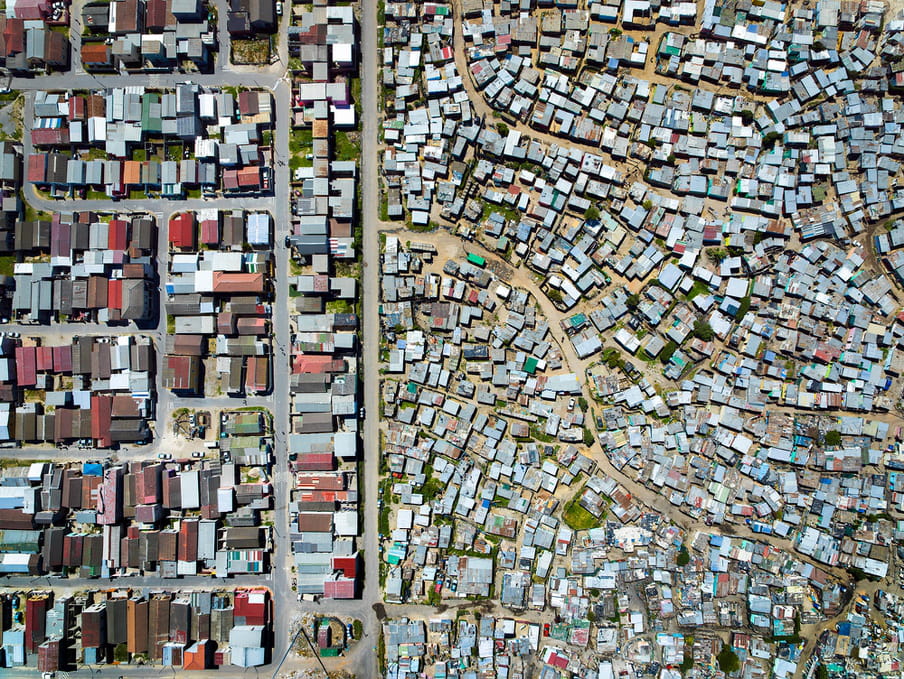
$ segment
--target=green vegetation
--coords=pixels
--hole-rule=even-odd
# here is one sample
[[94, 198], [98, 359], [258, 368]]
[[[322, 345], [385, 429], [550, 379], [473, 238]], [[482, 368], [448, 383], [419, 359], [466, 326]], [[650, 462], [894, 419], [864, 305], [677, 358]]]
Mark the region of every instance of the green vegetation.
[[782, 137], [781, 132], [773, 131], [766, 134], [763, 138], [762, 143], [762, 147], [765, 149], [772, 149], [775, 145]]
[[875, 582], [880, 579], [867, 573], [861, 569], [855, 566], [851, 566], [847, 568], [848, 573], [854, 578], [855, 582], [860, 582], [866, 580]]
[[592, 447], [595, 442], [595, 438], [592, 432], [588, 427], [583, 427], [583, 444], [588, 447]]
[[651, 199], [647, 199], [643, 201], [642, 205], [643, 209], [649, 212], [653, 207], [653, 203]]
[[547, 297], [554, 303], [562, 303], [563, 299], [563, 295], [561, 291], [555, 288], [549, 287], [546, 291]]
[[720, 670], [728, 674], [737, 671], [740, 667], [740, 661], [738, 655], [727, 645], [723, 645], [722, 649], [717, 656], [717, 659]]
[[356, 639], [362, 638], [363, 634], [363, 625], [360, 619], [355, 619], [352, 624], [354, 637]]
[[385, 479], [381, 485], [381, 494], [382, 506], [379, 514], [378, 523], [378, 529], [381, 534], [388, 535], [390, 531], [389, 521], [393, 499], [392, 490], [392, 483], [391, 479]]
[[612, 347], [603, 349], [601, 356], [602, 362], [606, 364], [610, 369], [623, 368], [625, 363], [617, 349], [611, 348]]
[[829, 446], [836, 447], [842, 445], [842, 438], [840, 432], [836, 430], [830, 430], [825, 434], [824, 439], [824, 445]]
[[430, 476], [421, 488], [421, 494], [425, 503], [430, 503], [444, 491], [445, 485], [437, 478]]
[[685, 545], [682, 545], [679, 551], [676, 561], [677, 565], [680, 567], [686, 566], [690, 561], [690, 556], [688, 551]]
[[586, 399], [582, 396], [580, 396], [577, 400], [579, 408], [583, 411], [586, 412], [588, 408], [588, 403]]
[[231, 41], [231, 58], [233, 63], [239, 65], [264, 65], [270, 62], [270, 39], [250, 40], [241, 40], [235, 39]]
[[705, 251], [707, 256], [713, 263], [719, 263], [726, 258], [728, 254], [726, 250], [722, 248], [710, 248]]
[[678, 668], [682, 675], [689, 671], [693, 668], [694, 664], [694, 660], [692, 651], [690, 651], [686, 645], [684, 652], [682, 663], [680, 664]]
[[166, 320], [167, 335], [175, 335], [175, 316], [168, 313]]
[[313, 138], [312, 130], [309, 128], [291, 129], [289, 142], [290, 158], [290, 168], [293, 170], [298, 168], [312, 165], [312, 161], [305, 157], [312, 152]]
[[715, 333], [709, 323], [703, 320], [698, 320], [694, 322], [693, 333], [695, 337], [703, 341], [711, 341], [715, 338]]
[[356, 159], [359, 155], [359, 145], [350, 139], [348, 133], [341, 131], [336, 131], [334, 138], [335, 148], [334, 146], [335, 159], [339, 161], [347, 161]]
[[825, 664], [820, 663], [817, 667], [815, 675], [816, 679], [829, 679], [829, 673], [827, 668]]
[[663, 348], [660, 352], [658, 358], [660, 362], [664, 365], [668, 364], [671, 358], [679, 346], [672, 340], [668, 340]]
[[638, 294], [635, 293], [628, 296], [625, 303], [627, 308], [632, 311], [636, 310], [639, 306], [641, 299]]
[[507, 124], [503, 122], [498, 122], [496, 125], [496, 129], [498, 133], [502, 136], [507, 136], [509, 132], [509, 128]]
[[741, 299], [739, 307], [735, 317], [738, 321], [742, 320], [748, 312], [750, 308], [751, 303], [751, 299], [749, 295]]
[[5, 276], [12, 276], [14, 271], [15, 259], [15, 255], [2, 255], [0, 258], [0, 275]]
[[754, 120], [754, 113], [749, 110], [744, 110], [740, 112], [740, 116], [744, 125], [750, 125]]
[[586, 209], [584, 213], [584, 218], [587, 220], [599, 220], [601, 215], [599, 209], [592, 205]]
[[709, 286], [705, 283], [699, 280], [696, 280], [693, 285], [691, 289], [685, 296], [685, 301], [691, 301], [696, 297], [702, 294], [708, 294], [710, 290]]
[[587, 530], [601, 526], [606, 514], [605, 512], [598, 518], [582, 507], [579, 503], [584, 491], [583, 486], [564, 507], [562, 516], [563, 520], [568, 526], [574, 530]]
[[115, 647], [114, 652], [114, 660], [120, 663], [124, 663], [128, 662], [129, 657], [128, 648], [126, 643], [120, 643]]

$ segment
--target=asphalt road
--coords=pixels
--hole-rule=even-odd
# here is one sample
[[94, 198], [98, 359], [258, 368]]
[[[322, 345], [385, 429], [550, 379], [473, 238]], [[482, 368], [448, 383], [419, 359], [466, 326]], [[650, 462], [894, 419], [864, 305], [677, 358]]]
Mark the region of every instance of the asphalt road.
[[[380, 266], [378, 233], [379, 221], [379, 203], [378, 128], [379, 116], [378, 105], [377, 0], [362, 0], [360, 35], [362, 99], [361, 178], [363, 233], [362, 269], [363, 311], [363, 344], [362, 348], [364, 399], [367, 414], [363, 428], [364, 477], [361, 492], [365, 506], [363, 533], [365, 579], [362, 605], [360, 609], [365, 632], [376, 643], [380, 624], [373, 606], [382, 601], [379, 586], [378, 496], [380, 443], [379, 426], [380, 400], [378, 371], [380, 334], [378, 311], [379, 299], [379, 272]], [[359, 643], [362, 661], [357, 666], [356, 675], [362, 679], [370, 679], [379, 675], [376, 654], [369, 651], [371, 644]]]

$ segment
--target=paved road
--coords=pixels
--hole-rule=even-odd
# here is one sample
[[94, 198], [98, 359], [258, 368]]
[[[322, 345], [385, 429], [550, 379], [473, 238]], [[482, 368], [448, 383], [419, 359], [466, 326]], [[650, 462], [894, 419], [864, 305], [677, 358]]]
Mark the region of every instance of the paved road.
[[[378, 313], [379, 295], [379, 246], [378, 237], [379, 201], [378, 182], [379, 174], [377, 145], [379, 114], [378, 107], [377, 0], [363, 0], [361, 20], [361, 73], [363, 108], [361, 147], [361, 178], [363, 233], [362, 271], [363, 305], [363, 359], [364, 401], [367, 413], [363, 435], [364, 475], [362, 493], [365, 508], [363, 533], [365, 578], [362, 612], [365, 634], [376, 641], [380, 625], [373, 608], [381, 599], [379, 584], [378, 496], [379, 470], [379, 424], [380, 400], [378, 371], [380, 334]], [[365, 653], [356, 675], [362, 679], [378, 676], [377, 660], [374, 653]], [[360, 644], [361, 650], [369, 651], [368, 644]]]

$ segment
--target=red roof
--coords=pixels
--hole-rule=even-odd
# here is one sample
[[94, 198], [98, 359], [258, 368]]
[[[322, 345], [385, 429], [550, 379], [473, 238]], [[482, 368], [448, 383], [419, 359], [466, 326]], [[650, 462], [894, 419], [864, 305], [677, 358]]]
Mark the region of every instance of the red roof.
[[60, 346], [53, 347], [53, 371], [59, 373], [72, 373], [72, 362], [71, 345], [62, 345]]
[[238, 185], [242, 187], [256, 187], [260, 185], [260, 168], [252, 166], [243, 168], [238, 171]]
[[91, 398], [91, 420], [92, 438], [97, 440], [99, 446], [104, 448], [112, 444], [109, 434], [111, 426], [112, 396], [108, 395], [93, 395]]
[[218, 245], [220, 240], [220, 233], [219, 222], [216, 220], [205, 220], [201, 222], [201, 242], [207, 245]]
[[25, 387], [34, 386], [36, 383], [36, 356], [35, 347], [17, 347], [15, 351], [16, 357], [17, 382], [18, 386]]
[[213, 271], [213, 292], [222, 294], [225, 293], [259, 293], [264, 291], [264, 277], [262, 273], [234, 273], [218, 271]]
[[341, 359], [338, 360], [328, 355], [317, 356], [309, 355], [297, 355], [293, 358], [292, 367], [293, 374], [308, 373], [315, 373], [320, 374], [330, 372], [338, 372], [342, 370], [343, 362]]
[[171, 218], [169, 224], [169, 242], [179, 248], [194, 248], [196, 243], [196, 232], [194, 218], [191, 213], [182, 213]]
[[69, 128], [40, 128], [31, 130], [31, 136], [33, 145], [38, 146], [61, 145], [65, 145], [69, 143]]
[[109, 221], [108, 234], [108, 249], [113, 250], [125, 250], [128, 245], [128, 240], [127, 236], [128, 228], [128, 224], [125, 220], [117, 219]]
[[233, 617], [245, 617], [245, 625], [265, 625], [268, 620], [268, 598], [269, 592], [264, 589], [257, 589], [253, 590], [240, 590], [235, 593]]
[[36, 348], [36, 371], [43, 372], [52, 370], [52, 348], [42, 346]]
[[341, 579], [333, 581], [326, 581], [324, 584], [324, 596], [328, 598], [343, 599], [351, 599], [355, 598], [356, 583], [354, 579]]
[[28, 158], [28, 168], [27, 177], [29, 182], [36, 183], [43, 183], [46, 179], [46, 167], [47, 161], [46, 154], [41, 153], [39, 154], [31, 154]]
[[[69, 100], [69, 108], [68, 117], [70, 121], [75, 120], [85, 120], [86, 101], [83, 96], [72, 96]], [[84, 52], [85, 46], [82, 51], [83, 60], [84, 62]]]
[[332, 567], [334, 571], [342, 571], [346, 578], [355, 578], [357, 566], [357, 557], [351, 556], [353, 557], [332, 557]]
[[110, 279], [108, 286], [108, 299], [107, 303], [109, 308], [118, 310], [122, 310], [122, 279]]

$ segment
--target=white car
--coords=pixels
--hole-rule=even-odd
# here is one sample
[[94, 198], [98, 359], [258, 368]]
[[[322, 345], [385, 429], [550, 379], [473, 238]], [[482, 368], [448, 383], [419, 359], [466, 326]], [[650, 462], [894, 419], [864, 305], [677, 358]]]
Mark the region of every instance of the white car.
[[573, 411], [575, 406], [575, 397], [574, 399], [573, 397], [569, 399], [567, 410], [569, 411]]
[[281, 2], [276, 2], [275, 7], [276, 13], [278, 16], [282, 16], [283, 10], [283, 3]]

